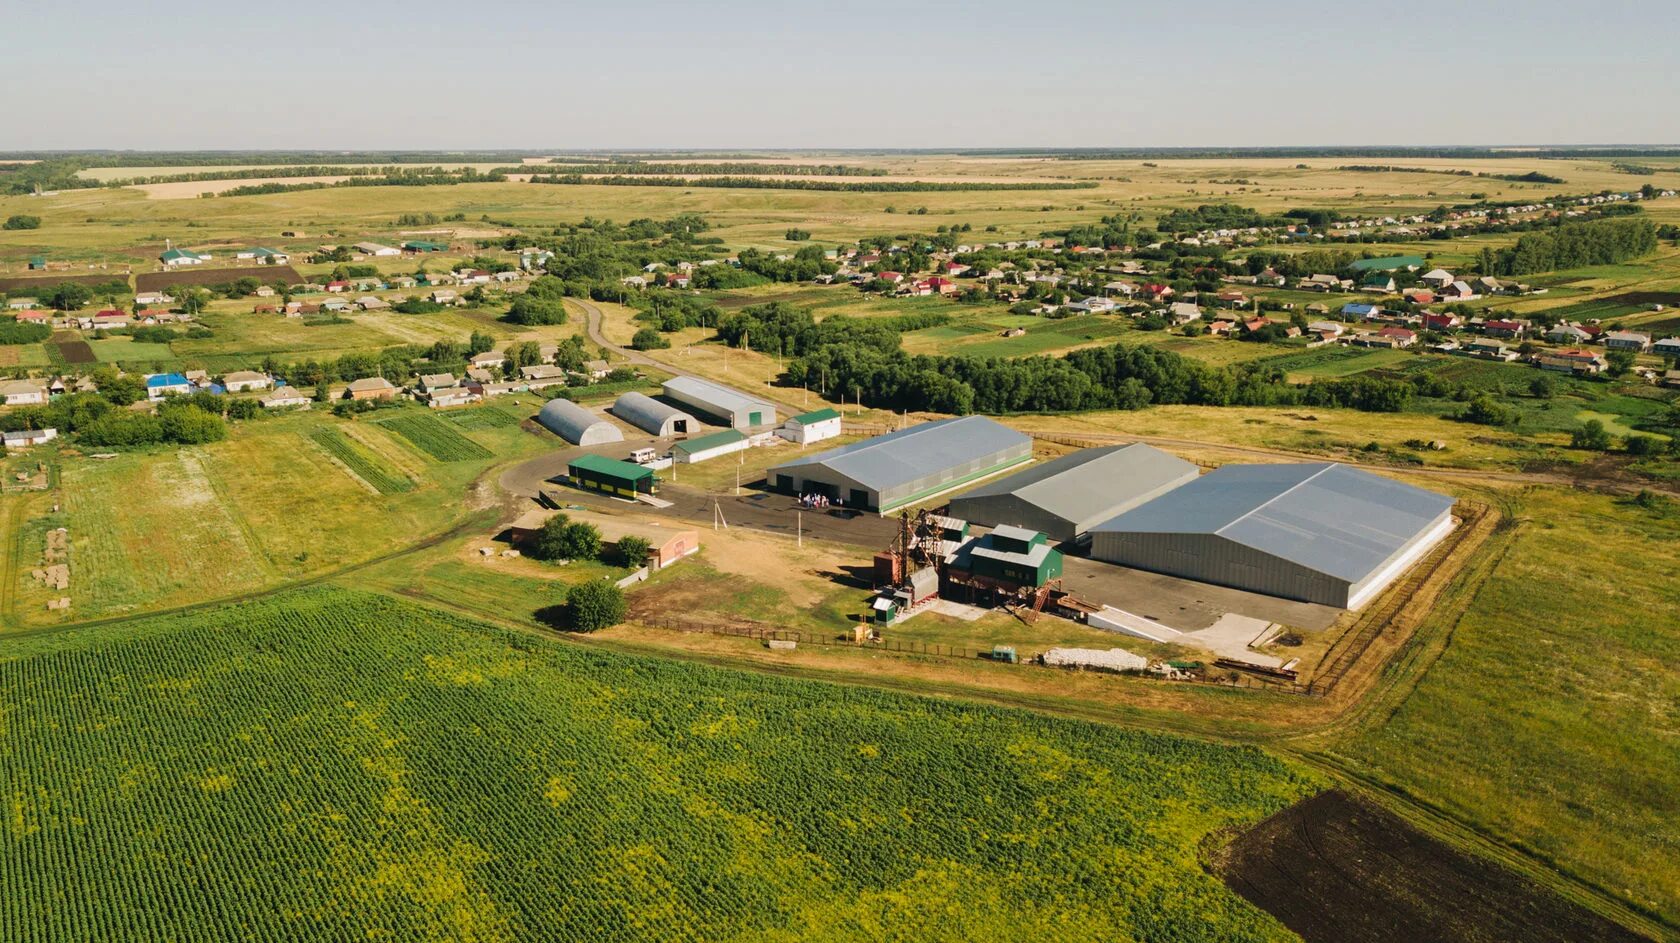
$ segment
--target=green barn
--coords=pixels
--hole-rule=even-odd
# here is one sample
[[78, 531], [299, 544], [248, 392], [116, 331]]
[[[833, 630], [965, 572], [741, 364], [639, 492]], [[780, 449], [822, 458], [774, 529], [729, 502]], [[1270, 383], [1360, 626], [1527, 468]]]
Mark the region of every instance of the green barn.
[[631, 499], [640, 494], [657, 494], [658, 480], [653, 471], [636, 464], [585, 453], [570, 461], [568, 471], [574, 485], [580, 488]]

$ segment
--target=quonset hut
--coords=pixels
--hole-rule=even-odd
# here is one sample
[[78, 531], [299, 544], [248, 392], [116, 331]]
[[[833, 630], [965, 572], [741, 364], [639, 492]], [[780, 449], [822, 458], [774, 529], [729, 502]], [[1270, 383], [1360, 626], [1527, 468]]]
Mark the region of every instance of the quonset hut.
[[1025, 469], [956, 496], [950, 503], [950, 516], [989, 526], [1012, 524], [1040, 532], [1052, 540], [1063, 542], [1081, 540], [1089, 529], [1199, 476], [1199, 466], [1145, 444], [1138, 443], [1081, 450]]
[[769, 486], [787, 494], [821, 494], [846, 507], [886, 513], [1031, 460], [1031, 438], [985, 417], [971, 416], [924, 423], [775, 466], [767, 472]]
[[546, 403], [538, 413], [537, 420], [542, 425], [571, 444], [589, 446], [623, 441], [623, 436], [618, 427], [596, 415], [588, 409], [568, 399], [556, 398]]
[[631, 391], [621, 395], [611, 409], [615, 416], [644, 431], [658, 437], [670, 437], [698, 432], [701, 426], [692, 415], [640, 393]]
[[1453, 528], [1453, 498], [1337, 463], [1227, 465], [1091, 529], [1093, 558], [1130, 567], [1286, 598], [1352, 609], [1361, 607], [1423, 556]]

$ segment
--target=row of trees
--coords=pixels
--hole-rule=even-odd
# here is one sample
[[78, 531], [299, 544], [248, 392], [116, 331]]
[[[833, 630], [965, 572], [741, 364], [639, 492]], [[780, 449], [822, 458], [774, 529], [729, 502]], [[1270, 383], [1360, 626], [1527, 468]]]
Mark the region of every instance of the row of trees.
[[1493, 260], [1494, 274], [1513, 276], [1595, 265], [1614, 264], [1651, 253], [1657, 248], [1657, 232], [1652, 222], [1642, 218], [1611, 218], [1577, 223], [1568, 223], [1549, 230], [1528, 233], [1520, 237], [1513, 247], [1495, 252]]

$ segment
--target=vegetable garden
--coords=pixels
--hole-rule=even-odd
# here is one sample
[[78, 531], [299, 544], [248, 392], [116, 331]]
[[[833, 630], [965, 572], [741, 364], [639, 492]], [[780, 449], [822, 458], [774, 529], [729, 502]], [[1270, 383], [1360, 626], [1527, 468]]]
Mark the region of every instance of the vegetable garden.
[[357, 477], [382, 494], [402, 493], [414, 489], [413, 481], [399, 472], [387, 468], [384, 463], [367, 451], [354, 443], [337, 429], [329, 426], [316, 426], [308, 432], [310, 439]]
[[489, 458], [492, 454], [489, 450], [456, 431], [442, 420], [428, 414], [417, 412], [405, 412], [380, 422], [388, 429], [396, 433], [433, 458], [444, 462], [463, 461]]
[[1197, 840], [1218, 827], [1251, 823], [1316, 789], [1313, 781], [1262, 751], [860, 689], [611, 654], [502, 630], [380, 596], [322, 586], [227, 608], [14, 640], [0, 669], [0, 775], [8, 804], [0, 832], [0, 938], [17, 941], [158, 939], [977, 940], [1064, 939], [1285, 940], [1290, 934], [1201, 870]]

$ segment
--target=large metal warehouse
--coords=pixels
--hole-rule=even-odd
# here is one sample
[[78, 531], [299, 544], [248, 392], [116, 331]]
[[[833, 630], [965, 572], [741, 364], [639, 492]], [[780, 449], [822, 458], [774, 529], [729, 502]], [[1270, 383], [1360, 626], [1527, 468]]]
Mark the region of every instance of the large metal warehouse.
[[663, 393], [666, 398], [681, 404], [726, 426], [744, 430], [776, 423], [776, 410], [772, 404], [724, 386], [693, 377], [674, 377], [663, 384]]
[[568, 399], [556, 398], [546, 403], [539, 412], [537, 418], [539, 423], [571, 444], [589, 446], [623, 441], [623, 436], [618, 427], [596, 415], [588, 409]]
[[631, 391], [622, 394], [611, 409], [614, 415], [636, 427], [657, 437], [668, 437], [693, 433], [700, 431], [700, 425], [694, 416], [640, 393]]
[[1066, 542], [1081, 539], [1093, 527], [1185, 483], [1195, 480], [1200, 472], [1199, 466], [1142, 443], [1084, 449], [982, 485], [951, 499], [950, 516], [987, 526], [1016, 525], [1044, 533], [1051, 540]]
[[985, 417], [964, 417], [928, 422], [775, 466], [766, 473], [771, 488], [789, 494], [821, 494], [844, 506], [884, 513], [934, 496], [1031, 459], [1031, 438]]
[[1107, 562], [1285, 598], [1353, 609], [1360, 608], [1451, 531], [1454, 499], [1337, 463], [1228, 465], [1092, 528], [1091, 556]]

